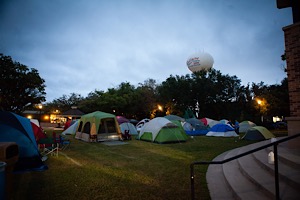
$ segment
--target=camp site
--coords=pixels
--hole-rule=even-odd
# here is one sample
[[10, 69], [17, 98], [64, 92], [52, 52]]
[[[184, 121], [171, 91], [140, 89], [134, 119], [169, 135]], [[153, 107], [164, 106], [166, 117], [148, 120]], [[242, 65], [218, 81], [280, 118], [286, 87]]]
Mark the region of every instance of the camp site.
[[[245, 127], [245, 132], [237, 134], [232, 127], [223, 120], [211, 120], [211, 128], [205, 119], [176, 117], [172, 116], [158, 117], [152, 119], [142, 120], [136, 126], [129, 122], [126, 118], [99, 111], [82, 115], [80, 119], [74, 121], [66, 130], [49, 127], [43, 127], [26, 118], [13, 113], [1, 111], [0, 116], [0, 124], [1, 128], [0, 143], [17, 144], [20, 153], [14, 157], [15, 161], [8, 162], [7, 175], [5, 184], [6, 198], [17, 199], [40, 199], [41, 195], [45, 199], [159, 199], [189, 199], [191, 194], [190, 169], [190, 164], [195, 161], [212, 160], [219, 155], [229, 150], [268, 141], [275, 138], [285, 136], [287, 132], [271, 132], [262, 126], [254, 126], [252, 122], [240, 123], [251, 125]], [[207, 165], [195, 167], [195, 178], [197, 182], [194, 195], [201, 199], [211, 199], [210, 189], [205, 177], [205, 173], [208, 169]]]

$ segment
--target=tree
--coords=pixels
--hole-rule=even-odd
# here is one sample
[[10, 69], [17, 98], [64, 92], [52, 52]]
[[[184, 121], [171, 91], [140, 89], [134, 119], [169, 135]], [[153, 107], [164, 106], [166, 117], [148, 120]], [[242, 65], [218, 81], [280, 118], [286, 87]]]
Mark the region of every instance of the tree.
[[46, 104], [46, 106], [49, 111], [54, 110], [59, 110], [60, 112], [64, 112], [68, 110], [73, 106], [78, 106], [80, 103], [84, 98], [79, 94], [74, 93], [70, 93], [70, 95], [64, 95], [61, 97], [57, 99], [55, 99], [51, 102]]
[[2, 110], [11, 111], [19, 114], [25, 110], [26, 106], [34, 107], [35, 105], [45, 101], [45, 81], [39, 75], [38, 71], [33, 68], [30, 69], [26, 66], [17, 62], [13, 61], [11, 57], [0, 54], [0, 109]]
[[197, 108], [196, 105], [199, 105], [200, 111], [200, 117], [223, 118], [237, 118], [240, 114], [238, 107], [236, 106], [240, 96], [246, 96], [241, 94], [242, 91], [240, 81], [236, 76], [223, 75], [220, 71], [213, 69], [207, 71], [203, 70], [192, 74], [193, 75], [179, 76], [171, 76], [164, 81], [158, 88], [160, 98], [164, 105], [168, 105], [168, 109], [173, 111], [169, 113], [181, 115], [188, 108], [195, 112]]
[[78, 106], [86, 113], [90, 113], [95, 111], [97, 110], [101, 110], [101, 108], [99, 108], [99, 99], [100, 99], [103, 94], [104, 96], [104, 91], [99, 90], [95, 90], [95, 91], [89, 93], [87, 97], [85, 99], [80, 102]]

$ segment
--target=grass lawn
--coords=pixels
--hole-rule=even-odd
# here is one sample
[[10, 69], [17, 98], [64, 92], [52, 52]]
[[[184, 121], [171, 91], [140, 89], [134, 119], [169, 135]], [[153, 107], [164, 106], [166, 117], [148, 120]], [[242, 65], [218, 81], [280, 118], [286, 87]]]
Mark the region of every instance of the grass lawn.
[[[126, 145], [110, 146], [99, 143], [88, 143], [74, 139], [72, 136], [66, 136], [71, 140], [71, 144], [69, 148], [60, 152], [58, 157], [50, 155], [46, 163], [50, 169], [42, 172], [31, 172], [20, 174], [14, 174], [13, 181], [13, 199], [44, 200], [76, 199], [80, 200], [89, 199], [128, 199], [132, 200], [149, 199], [160, 199], [164, 200], [169, 199], [190, 199], [190, 164], [194, 161], [207, 160], [211, 160], [222, 152], [252, 143], [251, 141], [240, 140], [236, 141], [232, 138], [207, 137], [201, 136], [190, 138], [185, 143], [165, 144], [158, 144], [136, 140], [126, 141]], [[195, 166], [195, 195], [197, 199], [210, 199], [208, 190], [206, 186], [205, 173], [208, 166]], [[51, 136], [52, 130], [45, 130]]]

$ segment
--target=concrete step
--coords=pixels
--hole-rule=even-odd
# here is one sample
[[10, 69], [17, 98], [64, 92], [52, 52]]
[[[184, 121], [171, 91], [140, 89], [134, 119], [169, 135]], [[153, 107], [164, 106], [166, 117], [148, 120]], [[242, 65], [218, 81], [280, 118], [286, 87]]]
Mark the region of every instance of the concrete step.
[[[233, 194], [236, 199], [251, 200], [256, 199], [271, 199], [271, 197], [266, 194], [263, 190], [264, 189], [258, 186], [259, 185], [254, 184], [246, 177], [245, 177], [240, 168], [238, 160], [237, 159], [223, 164], [223, 170], [224, 176], [226, 179], [227, 184], [229, 185], [234, 194]], [[224, 159], [227, 159], [239, 154], [241, 148], [236, 149], [232, 150], [225, 155]]]
[[[279, 158], [278, 165], [278, 171], [280, 179], [282, 180], [290, 186], [297, 190], [298, 189], [300, 188], [300, 168], [298, 168], [298, 170], [283, 162]], [[268, 161], [268, 156], [269, 152], [267, 151], [262, 151], [264, 150], [260, 151], [259, 151], [252, 154], [253, 157], [260, 167], [261, 167], [266, 170], [274, 177], [275, 175], [275, 168], [274, 164], [269, 164]]]
[[[292, 187], [297, 190], [300, 186], [300, 154], [298, 155], [295, 151], [299, 152], [299, 150], [290, 150], [284, 146], [284, 142], [283, 144], [278, 145], [277, 149], [278, 151], [278, 161], [279, 175], [280, 179], [284, 180], [291, 187]], [[259, 166], [263, 168], [269, 172], [273, 176], [275, 176], [274, 171], [275, 171], [274, 166], [273, 164], [269, 164], [268, 161], [268, 155], [272, 150], [273, 152], [273, 147], [272, 147], [267, 148], [267, 149], [255, 152], [252, 155], [257, 163], [259, 164]], [[244, 147], [244, 149], [251, 150], [261, 146], [265, 144], [267, 144], [271, 141], [263, 141], [261, 142], [255, 143]]]
[[[267, 148], [221, 165], [209, 165], [207, 175], [206, 175], [209, 191], [210, 191], [211, 199], [253, 199], [275, 199], [275, 188], [274, 165], [268, 163], [268, 153], [274, 148], [272, 147]], [[300, 150], [291, 150], [287, 148], [285, 143], [277, 145], [278, 155], [280, 199], [299, 199], [300, 195]], [[218, 161], [230, 158], [234, 156], [242, 153], [270, 143], [270, 139], [265, 141], [259, 142], [243, 147], [228, 151], [216, 157], [213, 161]]]
[[[269, 164], [267, 159], [268, 157], [268, 150], [261, 150], [251, 155], [239, 158], [238, 161], [240, 168], [244, 176], [248, 178], [251, 182], [261, 189], [262, 189], [265, 194], [269, 197], [273, 199], [276, 197], [275, 192], [275, 183], [274, 172], [272, 173], [270, 172], [274, 171], [274, 165]], [[289, 185], [287, 183], [285, 180], [287, 178], [282, 178], [279, 180], [280, 194], [281, 199], [298, 199], [300, 193]], [[258, 144], [249, 145], [244, 147], [239, 150], [239, 154], [245, 152], [254, 148], [260, 144]], [[285, 177], [283, 172], [280, 176]], [[288, 166], [285, 165], [286, 168], [287, 170]], [[280, 164], [283, 166], [285, 164]], [[261, 145], [263, 145], [262, 141]]]
[[[278, 158], [287, 165], [292, 167], [296, 169], [300, 169], [300, 150], [298, 149], [292, 149], [288, 148], [288, 142], [282, 142], [284, 143], [280, 143], [277, 147], [278, 151]], [[263, 142], [266, 144], [267, 144], [271, 142], [271, 140], [267, 140]], [[280, 137], [275, 139], [278, 141], [286, 137]], [[273, 146], [268, 148], [268, 151], [273, 151]]]
[[[207, 184], [209, 189], [211, 199], [216, 200], [234, 199], [234, 197], [230, 187], [228, 187], [227, 183], [223, 174], [223, 169], [222, 165], [218, 164], [212, 164], [214, 165], [209, 165], [208, 168], [206, 175]], [[215, 161], [221, 161], [225, 158], [223, 157], [229, 152], [224, 152], [212, 160]]]

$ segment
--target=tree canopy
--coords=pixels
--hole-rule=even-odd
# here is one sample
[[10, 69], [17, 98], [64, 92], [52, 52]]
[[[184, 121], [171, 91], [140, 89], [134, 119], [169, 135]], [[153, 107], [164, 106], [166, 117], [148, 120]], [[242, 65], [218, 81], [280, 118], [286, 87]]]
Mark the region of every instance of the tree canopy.
[[[118, 86], [114, 88], [109, 88], [106, 92], [96, 90], [88, 94], [86, 98], [79, 97], [76, 103], [80, 109], [87, 113], [99, 110], [124, 116], [130, 118], [140, 119], [173, 114], [183, 116], [186, 110], [190, 110], [194, 113], [199, 113], [198, 118], [207, 117], [215, 119], [223, 119], [252, 120], [256, 122], [260, 122], [260, 117], [262, 114], [266, 116], [288, 116], [289, 112], [287, 80], [283, 80], [281, 85], [266, 85], [262, 82], [258, 84], [254, 83], [245, 86], [241, 85], [241, 80], [234, 76], [224, 75], [218, 70], [212, 69], [208, 71], [203, 71], [183, 76], [176, 75], [176, 76], [171, 75], [166, 80], [159, 84], [154, 79], [149, 79], [140, 84], [136, 87], [127, 82], [123, 82]], [[62, 107], [61, 103], [68, 105], [74, 105], [64, 101], [65, 95], [61, 98], [57, 99], [52, 102], [52, 106], [56, 105]], [[257, 105], [257, 99], [264, 99], [264, 105]], [[67, 102], [72, 102], [72, 94]]]
[[11, 57], [0, 54], [0, 109], [17, 113], [21, 113], [27, 107], [25, 106], [32, 107], [35, 105], [45, 101], [45, 94], [46, 96], [45, 87], [45, 81], [40, 76], [37, 70], [33, 68], [29, 69], [26, 65], [21, 64], [18, 62], [13, 61]]

